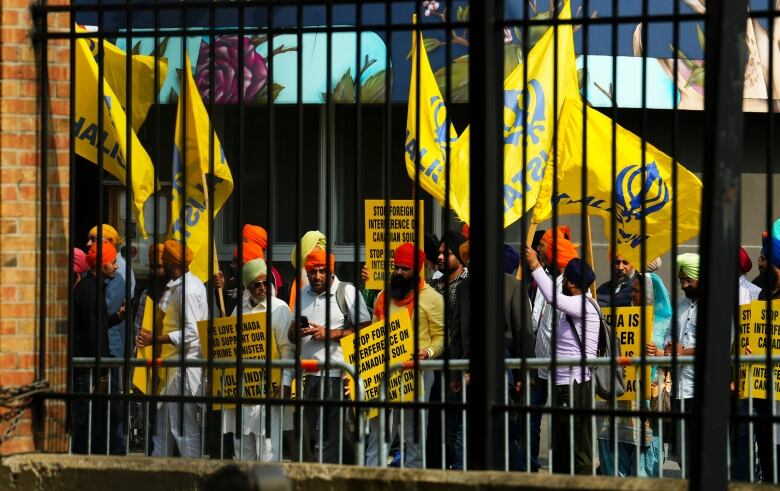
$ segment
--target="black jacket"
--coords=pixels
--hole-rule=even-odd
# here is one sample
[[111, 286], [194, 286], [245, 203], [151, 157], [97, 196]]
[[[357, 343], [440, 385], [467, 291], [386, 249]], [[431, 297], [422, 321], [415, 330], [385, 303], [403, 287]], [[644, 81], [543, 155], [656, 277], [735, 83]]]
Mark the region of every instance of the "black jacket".
[[620, 286], [620, 291], [614, 294], [614, 303], [615, 307], [626, 307], [632, 305], [631, 298], [632, 289], [631, 284], [637, 277], [635, 272], [630, 278], [623, 282], [619, 282], [613, 285], [610, 281], [606, 282], [599, 286], [597, 290], [597, 300], [600, 307], [610, 307], [612, 301], [611, 296], [619, 284]]
[[[115, 314], [109, 317], [107, 311], [104, 288], [98, 299], [98, 289], [97, 278], [91, 272], [83, 277], [74, 290], [74, 349], [73, 356], [80, 357], [96, 357], [99, 352], [101, 357], [110, 357], [108, 338], [108, 330], [111, 325], [115, 324], [121, 319]], [[98, 324], [99, 311], [102, 322]]]
[[[532, 308], [528, 299], [521, 288], [521, 284], [513, 275], [505, 274], [504, 297], [504, 347], [511, 358], [534, 357], [535, 342], [532, 328], [531, 313]], [[466, 278], [458, 287], [454, 322], [459, 328], [458, 342], [451, 347], [453, 358], [468, 358], [470, 354], [470, 334], [472, 327], [478, 330], [474, 333], [479, 334], [479, 329], [484, 329], [477, 318], [472, 321], [470, 305], [470, 278]], [[520, 305], [525, 301], [525, 306]]]

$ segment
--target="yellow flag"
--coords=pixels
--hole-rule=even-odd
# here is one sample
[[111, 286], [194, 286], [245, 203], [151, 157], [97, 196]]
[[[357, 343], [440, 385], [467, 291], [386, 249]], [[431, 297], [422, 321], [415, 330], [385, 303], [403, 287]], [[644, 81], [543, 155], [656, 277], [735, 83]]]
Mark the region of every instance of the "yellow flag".
[[[646, 260], [650, 261], [671, 250], [672, 227], [676, 224], [678, 242], [682, 243], [699, 234], [702, 185], [699, 179], [681, 164], [677, 164], [677, 186], [672, 188], [672, 159], [650, 144], [645, 144], [644, 170], [642, 166], [642, 139], [617, 124], [615, 145], [616, 179], [612, 181], [612, 120], [592, 108], [587, 108], [585, 129], [583, 125], [583, 103], [577, 98], [566, 100], [559, 119], [560, 143], [557, 193], [554, 197], [548, 187], [546, 191], [551, 198], [545, 201], [540, 198], [535, 214], [537, 219], [545, 219], [552, 215], [552, 207], [556, 206], [559, 214], [581, 214], [583, 202], [588, 215], [603, 217], [606, 235], [610, 238], [611, 219], [616, 221], [617, 253], [639, 268], [642, 243], [646, 249]], [[587, 186], [585, 196], [582, 189], [582, 171], [584, 162], [587, 166]], [[583, 132], [586, 128], [587, 161], [583, 159]], [[672, 203], [677, 198], [677, 212], [673, 222]], [[615, 207], [611, 208], [614, 189]], [[644, 234], [641, 227], [644, 221], [645, 227]]]
[[[166, 78], [167, 72], [167, 60], [163, 58], [158, 58], [159, 67], [158, 74], [158, 86], [154, 88], [154, 69], [155, 57], [146, 55], [132, 55], [131, 60], [132, 78], [131, 82], [132, 118], [131, 128], [137, 132], [146, 118], [150, 107], [154, 103], [155, 93], [160, 90]], [[122, 107], [126, 110], [127, 92], [127, 53], [111, 43], [104, 40], [103, 59], [103, 75], [106, 81], [110, 85]], [[89, 39], [91, 53], [97, 60], [98, 54], [98, 39]]]
[[[412, 33], [411, 74], [408, 102], [407, 127], [405, 142], [405, 158], [407, 173], [413, 181], [418, 168], [421, 187], [435, 198], [444, 207], [446, 197], [445, 184], [447, 178], [445, 168], [447, 164], [447, 138], [452, 146], [457, 140], [457, 135], [451, 123], [447, 128], [447, 109], [431, 68], [420, 32]], [[465, 167], [465, 190], [463, 178], [458, 180], [459, 186], [455, 186], [455, 174], [462, 171], [451, 161], [449, 206], [462, 220], [468, 223], [468, 161], [459, 160]], [[419, 55], [419, 74], [417, 68]]]
[[[572, 30], [572, 25], [558, 25], [557, 32], [557, 95], [554, 90], [556, 65], [555, 52], [556, 38], [554, 27], [549, 28], [528, 54], [526, 69], [521, 62], [504, 80], [503, 132], [504, 144], [504, 226], [508, 227], [535, 205], [548, 164], [555, 153], [552, 148], [556, 114], [559, 114], [565, 97], [579, 97], [579, 91]], [[468, 127], [453, 146], [453, 166], [462, 166], [460, 159], [468, 159], [470, 149]], [[559, 14], [559, 19], [571, 19], [571, 14], [568, 0]], [[456, 178], [452, 186], [458, 189], [464, 188]], [[524, 140], [526, 140], [525, 160], [523, 150]], [[467, 193], [463, 202], [469, 202]], [[461, 174], [468, 178], [467, 171]], [[522, 202], [525, 195], [525, 208]]]
[[[76, 89], [75, 114], [72, 123], [72, 136], [75, 142], [75, 152], [86, 159], [97, 164], [99, 152], [103, 152], [103, 161], [104, 169], [113, 175], [126, 186], [126, 158], [128, 151], [126, 115], [120, 101], [107, 81], [103, 80], [103, 100], [99, 102], [103, 113], [102, 128], [98, 128], [98, 65], [91, 52], [88, 39], [76, 39], [75, 48], [75, 78], [74, 82]], [[153, 165], [148, 154], [131, 128], [129, 145], [132, 150], [131, 185], [132, 198], [139, 232], [147, 238], [144, 226], [143, 206], [148, 197], [152, 195], [155, 189]]]
[[[213, 153], [210, 153], [209, 132], [210, 120], [192, 75], [190, 61], [188, 55], [182, 68], [175, 134], [173, 158], [173, 179], [171, 209], [171, 217], [169, 235], [173, 240], [185, 240], [188, 247], [192, 250], [194, 257], [189, 270], [204, 282], [208, 280], [208, 258], [210, 245], [208, 241], [208, 209], [215, 217], [233, 190], [233, 178], [217, 134], [213, 131]], [[214, 203], [209, 203], [208, 186], [214, 186]], [[210, 158], [213, 159], [214, 175], [210, 173]]]

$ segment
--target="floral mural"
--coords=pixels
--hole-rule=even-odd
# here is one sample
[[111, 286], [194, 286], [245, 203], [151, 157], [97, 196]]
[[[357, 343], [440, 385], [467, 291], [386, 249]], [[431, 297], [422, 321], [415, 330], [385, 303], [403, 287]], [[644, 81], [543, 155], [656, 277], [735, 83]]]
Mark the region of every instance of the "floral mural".
[[[214, 104], [237, 104], [239, 97], [239, 59], [243, 59], [243, 100], [248, 104], [263, 104], [270, 100], [279, 104], [297, 103], [299, 94], [303, 103], [354, 103], [359, 98], [362, 103], [382, 103], [389, 94], [392, 102], [405, 104], [412, 61], [410, 57], [411, 37], [407, 32], [337, 32], [327, 35], [319, 28], [302, 34], [253, 35], [242, 38], [232, 34], [218, 35], [211, 39], [205, 36], [181, 38], [163, 36], [155, 42], [153, 38], [144, 37], [132, 40], [132, 52], [146, 54], [155, 52], [167, 58], [170, 67], [180, 69], [183, 51], [188, 53], [200, 93], [208, 102], [210, 77], [214, 78]], [[584, 28], [575, 25], [575, 49], [581, 90], [590, 104], [599, 107], [641, 107], [643, 98], [648, 108], [699, 110], [703, 108], [705, 71], [704, 62], [705, 37], [703, 20], [679, 23], [679, 46], [673, 46], [672, 28], [654, 23], [621, 26], [618, 31], [617, 56], [613, 53], [609, 27], [592, 26], [587, 53], [582, 53]], [[423, 31], [424, 45], [443, 95], [455, 104], [468, 102], [469, 34], [467, 27], [444, 28], [448, 18], [466, 24], [471, 16], [469, 0], [426, 0], [419, 3], [418, 22]], [[766, 20], [752, 17], [746, 26], [745, 109], [749, 111], [767, 111], [767, 97], [772, 94], [776, 111], [780, 109], [780, 25], [776, 24], [772, 40]], [[519, 27], [503, 29], [504, 73], [508, 74], [523, 61], [523, 54], [531, 50], [548, 27], [540, 24], [531, 26], [525, 31]], [[553, 0], [518, 0], [505, 3], [507, 19], [543, 21], [554, 16]], [[611, 0], [590, 0], [587, 12], [583, 12], [582, 0], [572, 0], [573, 18], [613, 15]], [[170, 70], [160, 93], [161, 103], [175, 103], [178, 92], [177, 70]], [[414, 12], [415, 2], [393, 3], [393, 22], [409, 23]], [[274, 25], [296, 25], [295, 9], [281, 6], [275, 10]], [[384, 23], [384, 7], [364, 4], [363, 22]], [[706, 0], [681, 0], [681, 13], [703, 15], [706, 11]], [[621, 16], [641, 16], [642, 2], [619, 2]], [[312, 11], [304, 20], [304, 27], [318, 28], [326, 24], [324, 14]], [[649, 2], [649, 14], [669, 14], [670, 2]], [[336, 13], [333, 19], [335, 25], [349, 27], [355, 18]], [[775, 58], [771, 87], [769, 63], [770, 52]], [[210, 73], [209, 54], [214, 51], [214, 74]], [[298, 73], [299, 56], [303, 59], [300, 89]], [[121, 48], [126, 40], [121, 37], [115, 41]], [[265, 25], [266, 20], [258, 19], [255, 25]], [[780, 10], [780, 0], [775, 0], [775, 8]], [[274, 80], [269, 80], [272, 64]]]

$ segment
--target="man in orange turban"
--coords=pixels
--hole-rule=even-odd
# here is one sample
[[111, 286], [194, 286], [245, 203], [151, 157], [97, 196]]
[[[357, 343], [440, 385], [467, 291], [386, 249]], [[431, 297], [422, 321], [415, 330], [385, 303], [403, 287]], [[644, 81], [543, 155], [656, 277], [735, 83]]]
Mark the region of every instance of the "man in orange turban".
[[[375, 304], [373, 321], [377, 322], [395, 315], [406, 310], [413, 325], [417, 314], [417, 332], [411, 335], [418, 340], [419, 350], [415, 355], [421, 360], [439, 358], [444, 350], [444, 298], [423, 280], [421, 273], [426, 258], [424, 252], [408, 242], [397, 247], [393, 254], [394, 267], [389, 290], [383, 290], [378, 296]], [[420, 436], [425, 434], [426, 426], [415, 430], [416, 419], [412, 410], [404, 410], [404, 441], [405, 455], [404, 466], [409, 467], [422, 467], [422, 449]], [[379, 443], [379, 418], [375, 418], [370, 421], [368, 443], [366, 450], [366, 465], [380, 466]], [[421, 402], [428, 402], [433, 384], [433, 372], [429, 370], [420, 370], [422, 393]], [[389, 312], [385, 314], [386, 294], [389, 294]], [[415, 290], [417, 290], [417, 301], [415, 305]]]
[[[100, 259], [103, 273], [106, 278], [113, 278], [116, 271], [116, 267], [117, 251], [111, 242], [103, 242], [101, 248]], [[96, 243], [93, 243], [86, 255], [87, 262], [91, 270], [96, 270], [98, 261], [98, 247]]]
[[[339, 340], [353, 333], [356, 326], [364, 327], [369, 325], [371, 318], [363, 298], [353, 285], [339, 280], [335, 273], [335, 257], [319, 247], [313, 247], [303, 259], [309, 286], [301, 287], [298, 299], [301, 317], [291, 324], [287, 334], [291, 342], [300, 344], [301, 359], [315, 359], [324, 365], [327, 360], [340, 361], [344, 359]], [[345, 454], [349, 451], [350, 443], [339, 429], [340, 408], [333, 406], [304, 411], [306, 430], [313, 436], [322, 434], [322, 447], [319, 438], [313, 438], [312, 455], [318, 455], [321, 450], [324, 463], [338, 463], [340, 443]], [[320, 370], [305, 377], [302, 398], [310, 400], [322, 399], [337, 400], [343, 396], [343, 382], [340, 370], [332, 368], [328, 371]], [[308, 322], [302, 322], [304, 316]]]
[[[554, 241], [553, 234], [553, 230], [549, 230], [544, 233], [539, 243], [539, 248], [537, 251], [544, 266], [551, 267], [554, 261], [559, 273], [563, 271], [570, 260], [578, 256], [576, 247], [571, 240], [571, 229], [567, 226], [559, 226], [555, 232], [556, 236]], [[553, 254], [554, 250], [553, 247], [557, 248], [557, 253]]]
[[[200, 358], [200, 340], [197, 322], [208, 319], [208, 299], [205, 285], [187, 269], [194, 258], [190, 248], [175, 239], [164, 242], [162, 254], [163, 264], [168, 279], [162, 335], [155, 335], [149, 331], [141, 330], [136, 339], [137, 347], [142, 348], [147, 346], [169, 344], [173, 347], [171, 358], [180, 360], [182, 353], [187, 360]], [[201, 457], [201, 427], [199, 423], [202, 407], [199, 403], [184, 403], [183, 411], [175, 403], [163, 402], [157, 413], [156, 431], [153, 437], [154, 449], [152, 456], [173, 456], [176, 447], [182, 457]], [[167, 378], [160, 394], [166, 395], [183, 394], [196, 397], [202, 395], [202, 367], [189, 367], [185, 369], [171, 368], [166, 371]]]
[[[108, 334], [110, 326], [121, 322], [124, 318], [124, 305], [120, 306], [116, 313], [108, 314], [106, 298], [98, 295], [100, 288], [105, 286], [98, 283], [98, 269], [100, 267], [104, 281], [114, 277], [116, 270], [116, 250], [113, 244], [107, 241], [100, 244], [92, 243], [86, 257], [90, 270], [73, 290], [74, 298], [74, 333], [73, 356], [111, 358]], [[90, 402], [84, 399], [76, 399], [71, 404], [72, 431], [71, 452], [78, 454], [86, 454], [90, 450], [95, 453], [116, 452], [115, 441], [122, 427], [120, 414], [116, 412], [116, 407], [112, 404], [110, 418], [112, 423], [110, 428], [106, 428], [106, 415], [110, 409], [105, 401]], [[103, 368], [100, 373], [95, 373], [93, 368], [74, 368], [73, 392], [80, 393], [90, 393], [95, 391], [94, 386], [101, 392], [108, 391], [108, 369]], [[106, 441], [109, 434], [110, 447], [106, 449]], [[98, 251], [101, 257], [98, 262]]]
[[260, 226], [250, 224], [246, 224], [243, 229], [242, 234], [243, 243], [256, 243], [264, 252], [267, 248], [268, 242], [268, 235], [266, 230]]

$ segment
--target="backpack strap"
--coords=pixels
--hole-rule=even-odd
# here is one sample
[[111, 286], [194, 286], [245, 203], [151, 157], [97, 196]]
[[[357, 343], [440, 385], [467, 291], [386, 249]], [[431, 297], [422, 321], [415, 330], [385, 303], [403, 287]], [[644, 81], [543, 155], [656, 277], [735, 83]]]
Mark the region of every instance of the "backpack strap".
[[346, 295], [345, 293], [347, 285], [351, 285], [351, 283], [341, 281], [337, 287], [336, 294], [335, 293], [337, 304], [344, 318], [344, 324], [343, 329], [352, 329], [352, 323], [347, 304], [346, 299]]
[[[578, 334], [574, 326], [574, 322], [572, 318], [569, 314], [566, 314], [567, 321], [568, 321], [573, 334], [579, 345], [582, 353], [585, 353], [585, 350], [583, 338]], [[601, 324], [604, 320], [599, 307], [595, 300], [591, 297], [585, 296], [585, 299], [595, 308], [600, 320], [600, 331], [601, 329]], [[583, 327], [583, 331], [585, 327], [585, 319], [584, 316], [582, 321]]]

